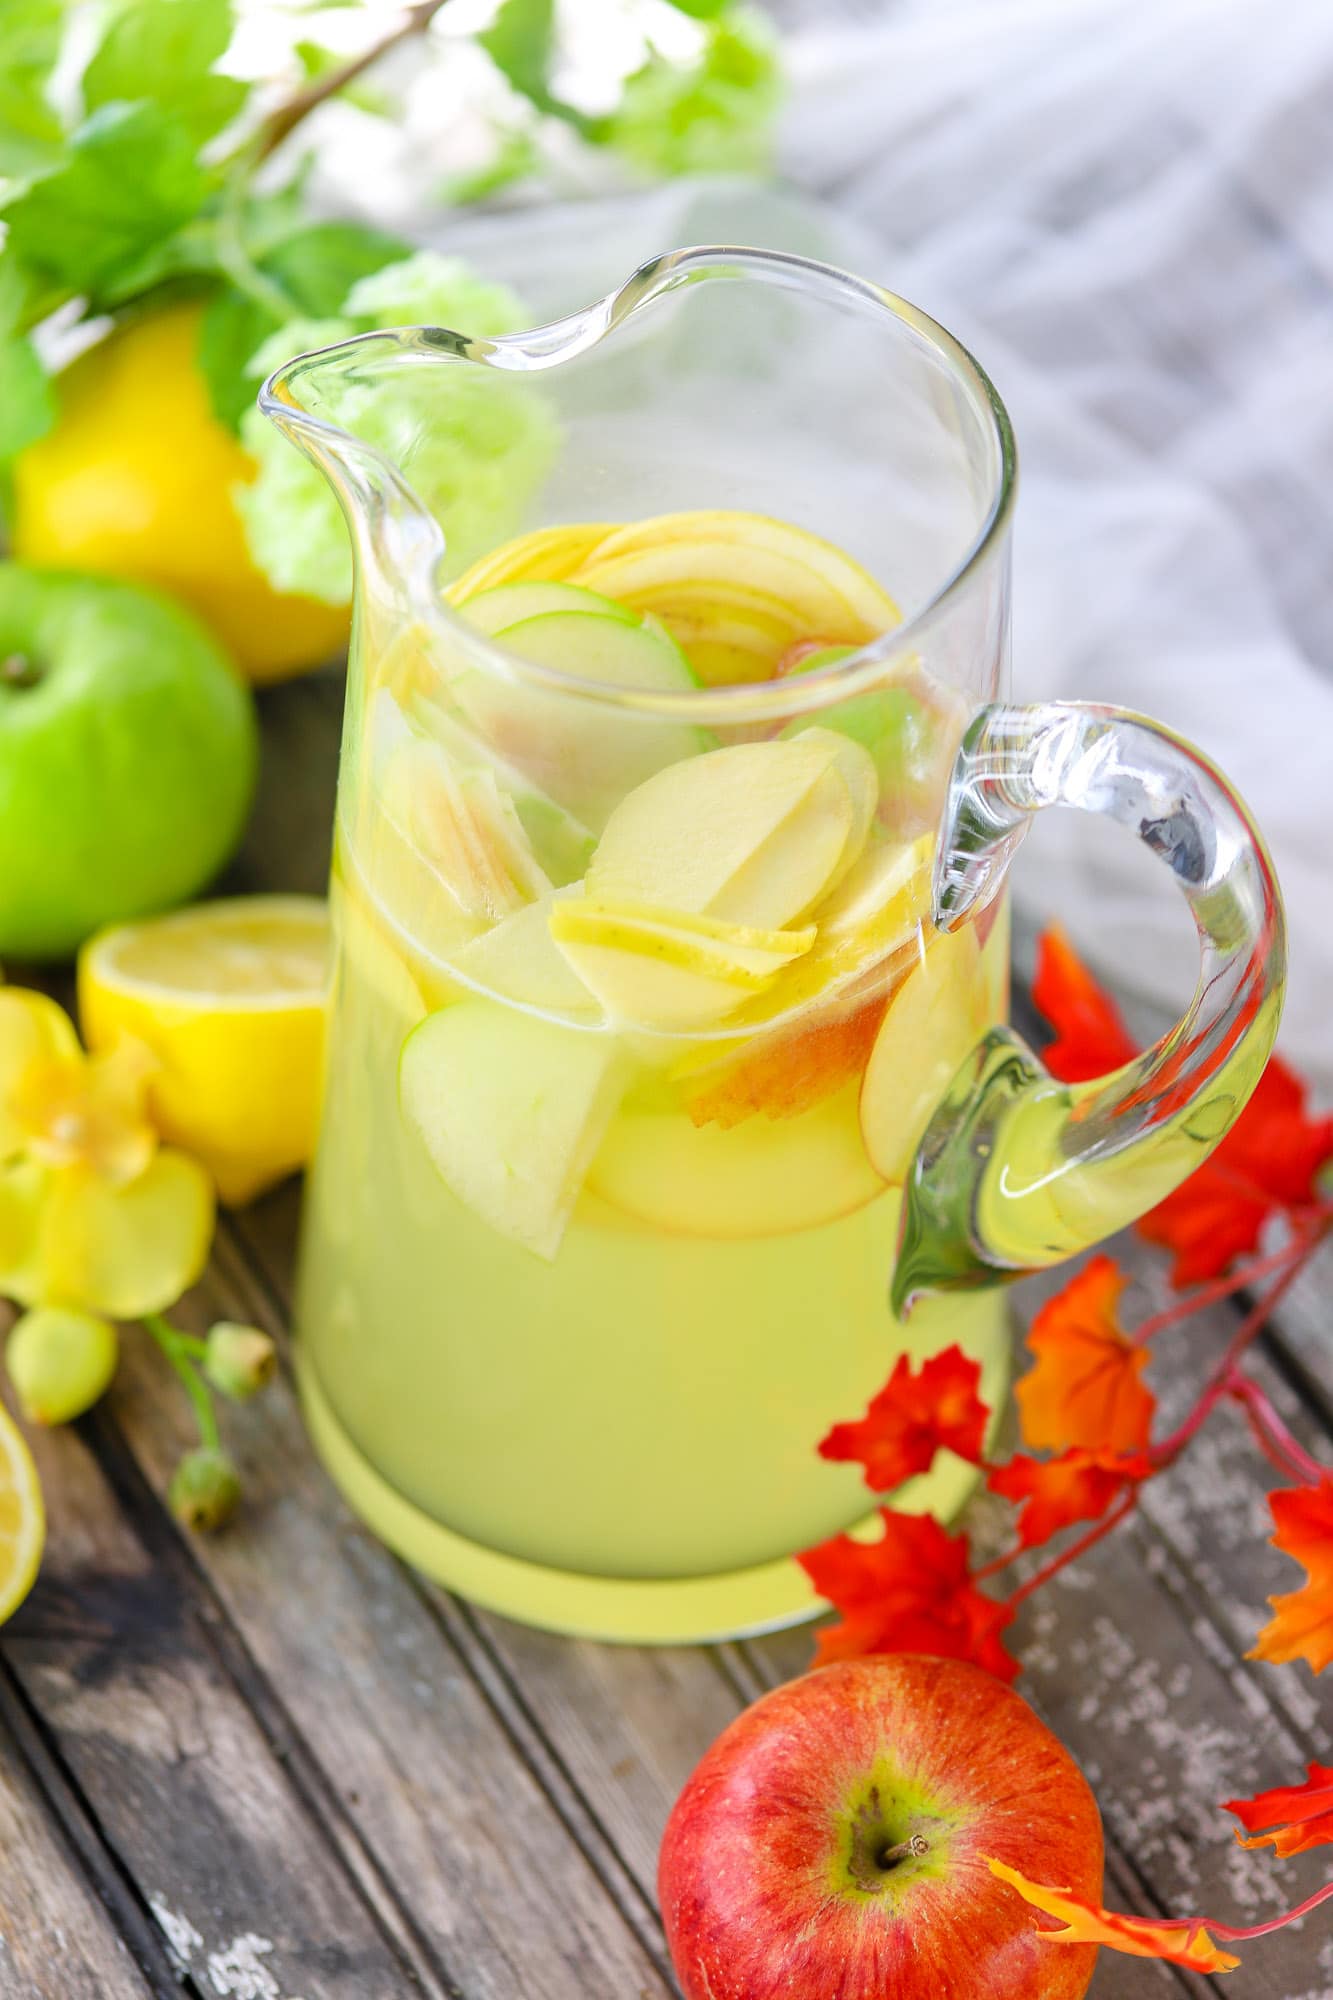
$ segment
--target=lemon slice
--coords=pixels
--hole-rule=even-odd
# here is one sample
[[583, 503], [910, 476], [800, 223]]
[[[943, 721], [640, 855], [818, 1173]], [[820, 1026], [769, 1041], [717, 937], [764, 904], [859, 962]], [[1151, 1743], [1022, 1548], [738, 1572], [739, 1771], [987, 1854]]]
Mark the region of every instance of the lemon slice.
[[222, 1201], [238, 1205], [307, 1163], [312, 1152], [318, 1124], [327, 1001], [328, 913], [323, 900], [293, 896], [262, 896], [204, 903], [170, 915], [109, 929], [88, 942], [80, 955], [78, 977], [81, 1026], [90, 1049], [110, 1045], [126, 1033], [149, 1045], [160, 1066], [150, 1085], [151, 1113], [163, 1137], [189, 1151], [210, 1170]]
[[45, 1540], [45, 1513], [38, 1473], [24, 1439], [7, 1411], [0, 1404], [0, 1624], [4, 1623], [26, 1598], [37, 1576]]

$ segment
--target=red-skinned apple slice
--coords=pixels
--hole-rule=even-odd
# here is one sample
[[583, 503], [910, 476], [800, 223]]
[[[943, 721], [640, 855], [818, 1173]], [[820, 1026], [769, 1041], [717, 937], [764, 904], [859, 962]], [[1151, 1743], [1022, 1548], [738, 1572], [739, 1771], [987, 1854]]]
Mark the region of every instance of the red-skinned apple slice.
[[1050, 1924], [989, 1872], [991, 1857], [1097, 1904], [1102, 1892], [1103, 1842], [1096, 1802], [1075, 1761], [1019, 1695], [969, 1662], [897, 1654], [838, 1662], [771, 1691], [737, 1718], [706, 1753], [676, 1802], [663, 1837], [657, 1884], [668, 1946], [686, 2000], [1081, 2000], [1092, 1978], [1096, 1948], [1053, 1945], [1038, 1934]]

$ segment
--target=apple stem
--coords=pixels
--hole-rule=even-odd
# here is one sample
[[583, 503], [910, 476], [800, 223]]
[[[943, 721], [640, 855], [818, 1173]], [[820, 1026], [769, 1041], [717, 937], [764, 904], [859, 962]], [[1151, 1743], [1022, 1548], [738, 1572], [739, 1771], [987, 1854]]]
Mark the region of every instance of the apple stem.
[[908, 1858], [920, 1858], [929, 1852], [929, 1842], [922, 1834], [916, 1833], [906, 1840], [882, 1850], [876, 1858], [879, 1865], [886, 1868]]
[[37, 685], [42, 676], [35, 664], [22, 652], [16, 651], [0, 660], [0, 684], [17, 689], [28, 689]]

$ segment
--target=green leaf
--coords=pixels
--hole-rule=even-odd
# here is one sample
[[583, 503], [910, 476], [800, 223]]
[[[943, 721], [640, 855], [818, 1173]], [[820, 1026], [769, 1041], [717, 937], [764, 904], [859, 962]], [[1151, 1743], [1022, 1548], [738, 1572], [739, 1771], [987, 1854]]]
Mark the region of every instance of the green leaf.
[[619, 108], [598, 124], [598, 139], [617, 148], [634, 164], [652, 175], [762, 171], [770, 165], [773, 123], [782, 90], [773, 32], [763, 16], [741, 8], [710, 24], [703, 52], [693, 64], [677, 65], [658, 54], [627, 80]]
[[[326, 319], [337, 315], [355, 282], [408, 254], [406, 245], [390, 235], [354, 224], [330, 222], [311, 225], [293, 232], [257, 259], [258, 268], [281, 287], [291, 301], [293, 317]], [[283, 324], [279, 316], [229, 283], [211, 300], [203, 319], [199, 357], [216, 416], [235, 431], [254, 402], [255, 387], [246, 370], [254, 354]]]
[[210, 177], [198, 166], [190, 138], [161, 107], [145, 104], [100, 106], [75, 134], [62, 164], [32, 185], [6, 212], [10, 247], [36, 270], [98, 300], [102, 285], [112, 283], [115, 273], [191, 220], [210, 190]]
[[230, 43], [234, 25], [231, 0], [130, 0], [113, 16], [107, 32], [83, 76], [84, 103], [89, 112], [112, 102], [154, 100], [199, 144], [217, 132], [236, 115], [249, 92], [246, 83], [210, 73]]
[[55, 399], [47, 373], [30, 340], [24, 335], [11, 334], [0, 339], [0, 461], [12, 458], [49, 429], [55, 419]]
[[731, 0], [668, 0], [668, 4], [672, 5], [677, 11], [699, 20], [712, 20], [722, 15], [731, 3]]
[[4, 0], [0, 7], [0, 176], [19, 177], [49, 168], [58, 158], [62, 135], [60, 121], [44, 94], [60, 48], [65, 22], [62, 0]]
[[480, 167], [447, 178], [440, 191], [442, 201], [461, 206], [481, 201], [530, 175], [539, 164], [540, 154], [533, 135], [527, 131], [509, 130], [501, 135], [491, 159]]
[[514, 89], [544, 111], [560, 114], [562, 109], [549, 91], [549, 78], [554, 42], [554, 0], [504, 0], [491, 26], [475, 38]]

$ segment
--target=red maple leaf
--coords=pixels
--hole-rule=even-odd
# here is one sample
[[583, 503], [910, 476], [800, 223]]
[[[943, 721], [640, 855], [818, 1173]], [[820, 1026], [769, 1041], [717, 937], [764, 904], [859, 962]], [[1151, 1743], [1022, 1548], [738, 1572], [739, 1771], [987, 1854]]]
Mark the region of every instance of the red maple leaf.
[[1302, 1785], [1274, 1788], [1247, 1800], [1226, 1801], [1223, 1809], [1236, 1815], [1252, 1838], [1237, 1834], [1237, 1839], [1246, 1849], [1272, 1845], [1278, 1858], [1287, 1858], [1333, 1842], [1333, 1768], [1310, 1763], [1306, 1780]]
[[1234, 1128], [1190, 1178], [1138, 1223], [1139, 1233], [1177, 1253], [1171, 1280], [1178, 1289], [1219, 1274], [1238, 1257], [1255, 1251], [1265, 1222], [1279, 1210], [1299, 1211], [1317, 1201], [1316, 1177], [1333, 1156], [1333, 1116], [1313, 1120], [1306, 1115], [1306, 1085], [1280, 1058], [1273, 1056]]
[[[1056, 1931], [1041, 1930], [1038, 1935], [1054, 1945], [1095, 1944], [1133, 1956], [1159, 1959], [1209, 1974], [1229, 1971], [1241, 1963], [1237, 1957], [1219, 1948], [1206, 1927], [1211, 1920], [1201, 1918], [1163, 1921], [1136, 1917], [1099, 1908], [1061, 1889], [1035, 1884], [1017, 1870], [993, 1858], [987, 1858], [990, 1871], [1016, 1891], [1027, 1903], [1056, 1919], [1064, 1927]], [[1227, 1927], [1214, 1924], [1225, 1935]]]
[[1115, 1005], [1075, 953], [1064, 930], [1056, 925], [1043, 933], [1038, 940], [1035, 976], [1030, 990], [1035, 1005], [1056, 1030], [1056, 1038], [1043, 1050], [1043, 1059], [1053, 1075], [1066, 1082], [1092, 1080], [1126, 1064], [1140, 1052], [1126, 1029]]
[[967, 1536], [950, 1536], [933, 1517], [908, 1515], [880, 1508], [884, 1531], [878, 1541], [862, 1542], [843, 1533], [799, 1556], [816, 1591], [842, 1613], [842, 1621], [819, 1631], [814, 1665], [870, 1653], [916, 1653], [969, 1660], [1003, 1680], [1012, 1681], [1020, 1670], [998, 1637], [1015, 1615], [1011, 1607], [980, 1592], [970, 1579]]
[[1150, 1358], [1147, 1349], [1133, 1345], [1118, 1324], [1118, 1300], [1128, 1281], [1110, 1257], [1099, 1254], [1038, 1312], [1026, 1338], [1036, 1364], [1015, 1386], [1024, 1439], [1032, 1447], [1062, 1451], [1074, 1445], [1095, 1452], [1137, 1452], [1146, 1447], [1156, 1401], [1140, 1377]]
[[914, 1376], [909, 1356], [901, 1355], [884, 1388], [874, 1397], [861, 1420], [836, 1424], [819, 1444], [820, 1455], [829, 1461], [858, 1461], [863, 1465], [866, 1484], [878, 1494], [891, 1491], [913, 1476], [931, 1469], [937, 1449], [946, 1448], [974, 1464], [981, 1460], [989, 1411], [978, 1395], [981, 1368], [955, 1344], [926, 1361]]
[[1145, 1455], [1074, 1447], [1043, 1462], [1020, 1453], [989, 1473], [988, 1484], [992, 1491], [1022, 1506], [1019, 1524], [1020, 1544], [1025, 1547], [1040, 1545], [1078, 1521], [1100, 1519], [1128, 1483], [1150, 1477], [1153, 1467]]
[[1271, 1544], [1301, 1564], [1308, 1572], [1307, 1582], [1295, 1591], [1269, 1599], [1275, 1615], [1259, 1636], [1249, 1656], [1279, 1664], [1304, 1658], [1315, 1673], [1321, 1673], [1333, 1658], [1333, 1475], [1325, 1473], [1315, 1485], [1273, 1491], [1268, 1497], [1276, 1528]]
[[[1282, 1210], [1299, 1211], [1317, 1200], [1316, 1177], [1333, 1156], [1333, 1116], [1312, 1119], [1306, 1115], [1306, 1085], [1275, 1055], [1230, 1133], [1184, 1183], [1137, 1224], [1140, 1234], [1176, 1252], [1171, 1281], [1179, 1289], [1218, 1275], [1238, 1257], [1254, 1250], [1267, 1218]], [[1063, 932], [1052, 928], [1039, 941], [1033, 1000], [1057, 1032], [1043, 1057], [1053, 1075], [1070, 1082], [1089, 1080], [1121, 1066], [1138, 1052], [1113, 1003], [1077, 957]]]

